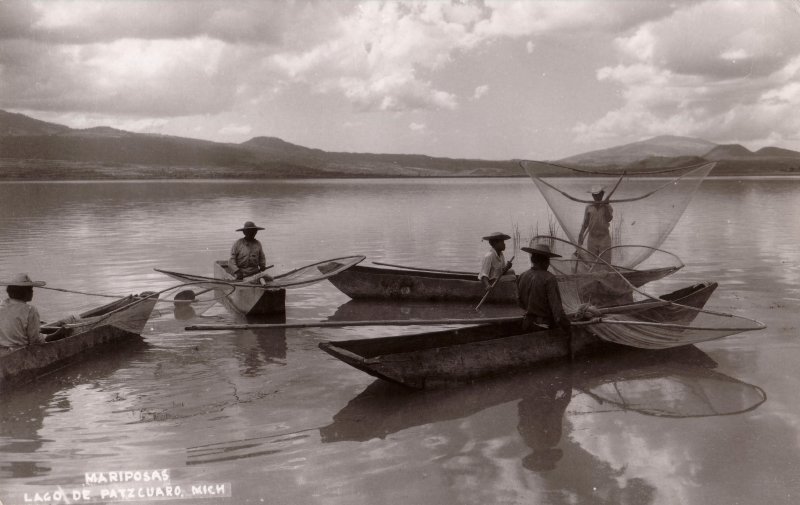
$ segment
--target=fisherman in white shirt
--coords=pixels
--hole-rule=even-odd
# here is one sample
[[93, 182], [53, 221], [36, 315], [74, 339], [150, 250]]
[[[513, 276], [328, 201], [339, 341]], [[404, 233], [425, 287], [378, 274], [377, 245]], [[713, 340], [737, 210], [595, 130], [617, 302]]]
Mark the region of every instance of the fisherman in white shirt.
[[487, 236], [483, 237], [483, 240], [487, 240], [492, 249], [486, 253], [483, 259], [481, 269], [478, 275], [478, 279], [482, 282], [485, 288], [489, 289], [494, 281], [506, 273], [514, 273], [511, 271], [512, 263], [506, 261], [503, 252], [505, 249], [505, 241], [511, 239], [509, 235], [499, 232], [494, 232]]
[[43, 343], [65, 337], [68, 333], [67, 328], [60, 328], [51, 334], [44, 334], [40, 332], [41, 323], [38, 309], [29, 303], [33, 296], [33, 287], [44, 287], [45, 282], [31, 280], [27, 274], [21, 273], [15, 275], [11, 280], [0, 281], [0, 285], [7, 285], [8, 298], [0, 302], [0, 349], [7, 348], [16, 348]]

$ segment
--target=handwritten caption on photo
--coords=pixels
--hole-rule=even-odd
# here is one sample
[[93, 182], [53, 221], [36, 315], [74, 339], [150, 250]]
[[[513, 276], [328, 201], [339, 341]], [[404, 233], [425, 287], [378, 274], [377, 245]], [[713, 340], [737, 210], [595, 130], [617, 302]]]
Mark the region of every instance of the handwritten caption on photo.
[[178, 483], [172, 480], [168, 469], [156, 469], [154, 470], [129, 470], [102, 472], [88, 472], [84, 474], [84, 483], [79, 486], [56, 486], [23, 493], [18, 502], [5, 502], [9, 505], [19, 503], [50, 504], [67, 503], [118, 502], [167, 500], [191, 498], [231, 498], [231, 483], [203, 482]]

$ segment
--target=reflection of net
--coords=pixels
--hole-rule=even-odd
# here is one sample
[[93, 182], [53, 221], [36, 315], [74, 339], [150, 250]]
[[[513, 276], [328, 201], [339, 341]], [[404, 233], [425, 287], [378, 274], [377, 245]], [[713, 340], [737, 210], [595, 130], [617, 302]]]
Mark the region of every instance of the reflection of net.
[[[328, 260], [305, 266], [274, 277], [272, 281], [265, 283], [269, 287], [278, 287], [282, 288], [291, 287], [299, 287], [315, 283], [319, 281], [335, 275], [357, 264], [365, 259], [365, 256], [358, 255]], [[330, 269], [324, 267], [330, 264]], [[320, 270], [326, 271], [322, 275]]]
[[608, 378], [599, 378], [581, 387], [582, 391], [600, 403], [614, 405], [626, 410], [634, 411], [647, 415], [663, 417], [696, 417], [730, 415], [751, 411], [766, 401], [766, 393], [760, 388], [714, 371], [702, 368], [686, 368], [679, 371], [672, 369], [665, 370], [657, 367], [638, 369], [632, 372]]
[[[623, 175], [611, 176], [607, 173], [588, 172], [541, 162], [523, 161], [522, 166], [534, 181], [570, 241], [577, 243], [587, 207], [594, 202], [588, 191], [591, 187], [599, 185], [605, 188], [605, 198], [613, 191], [609, 204], [613, 211], [613, 217], [609, 224], [610, 240], [602, 245], [602, 249], [619, 245], [636, 244], [648, 247], [642, 248], [613, 248], [603, 257], [611, 264], [632, 268], [645, 260], [652, 251], [660, 246], [675, 226], [698, 187], [713, 167], [714, 163], [648, 174], [644, 177], [637, 175]], [[592, 238], [587, 238], [584, 244], [588, 246]]]
[[[668, 300], [651, 295], [633, 285], [616, 269], [595, 255], [593, 261], [603, 264], [603, 269], [594, 269], [588, 274], [558, 275], [559, 289], [565, 311], [575, 313], [583, 313], [587, 304], [599, 309], [603, 312], [599, 320], [583, 328], [604, 340], [633, 347], [649, 349], [663, 349], [711, 340], [743, 332], [766, 328], [763, 323], [744, 317], [703, 310], [705, 304], [716, 285], [701, 285], [683, 290]], [[576, 249], [587, 255], [592, 255], [586, 249], [558, 238], [549, 236], [536, 236], [531, 241], [531, 246], [544, 243], [555, 253], [564, 255]]]

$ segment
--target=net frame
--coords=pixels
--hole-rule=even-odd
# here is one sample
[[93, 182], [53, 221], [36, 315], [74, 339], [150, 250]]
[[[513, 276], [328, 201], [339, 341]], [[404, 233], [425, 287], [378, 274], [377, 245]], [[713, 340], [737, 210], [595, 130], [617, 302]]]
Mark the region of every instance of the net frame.
[[[606, 341], [644, 349], [664, 349], [708, 341], [743, 332], [760, 330], [767, 327], [764, 323], [754, 319], [683, 304], [657, 297], [630, 283], [619, 270], [599, 256], [593, 254], [583, 247], [559, 237], [539, 235], [531, 238], [531, 245], [545, 243], [554, 251], [567, 247], [578, 248], [605, 266], [601, 276], [593, 277], [591, 281], [610, 288], [615, 302], [601, 307], [602, 315], [581, 323], [589, 332]], [[585, 279], [578, 275], [559, 275], [557, 279], [564, 309], [571, 313], [597, 315], [598, 309], [594, 307], [587, 307], [587, 302], [583, 296]], [[660, 306], [636, 309], [636, 301], [655, 301]], [[662, 317], [672, 317], [672, 321], [656, 321]], [[617, 301], [626, 297], [622, 304]], [[619, 293], [622, 287], [626, 292]]]
[[[622, 255], [622, 250], [612, 250], [613, 245], [641, 244], [657, 249], [672, 231], [702, 182], [717, 163], [713, 162], [657, 170], [615, 171], [592, 171], [547, 162], [524, 160], [518, 163], [531, 178], [553, 213], [559, 225], [569, 240], [577, 243], [585, 231], [591, 238], [587, 238], [587, 244], [592, 240], [616, 265], [632, 268], [647, 259], [647, 254]], [[594, 185], [600, 182], [614, 185], [611, 191], [599, 202], [589, 197], [581, 198], [569, 193], [568, 186], [578, 183], [575, 175], [590, 178], [588, 184]], [[595, 226], [585, 230], [590, 208], [595, 207], [595, 213], [606, 204], [607, 221], [591, 221]], [[614, 196], [619, 189], [621, 194], [627, 192], [627, 196]], [[614, 183], [606, 179], [619, 176]], [[557, 185], [553, 178], [563, 181]]]

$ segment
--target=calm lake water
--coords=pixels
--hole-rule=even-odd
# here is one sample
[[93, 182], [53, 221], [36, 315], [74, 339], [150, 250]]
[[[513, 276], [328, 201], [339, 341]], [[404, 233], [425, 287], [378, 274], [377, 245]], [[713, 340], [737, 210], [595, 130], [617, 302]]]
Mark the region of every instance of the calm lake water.
[[[90, 359], [0, 397], [0, 500], [5, 504], [29, 503], [48, 492], [80, 489], [87, 472], [166, 470], [173, 485], [225, 484], [227, 496], [200, 500], [196, 503], [341, 504], [479, 504], [496, 503], [577, 504], [796, 504], [800, 499], [800, 349], [797, 324], [800, 305], [800, 179], [706, 180], [663, 247], [681, 257], [686, 267], [650, 289], [658, 293], [702, 280], [716, 280], [720, 285], [707, 307], [763, 320], [769, 328], [699, 345], [697, 350], [657, 356], [627, 356], [543, 367], [529, 372], [443, 390], [413, 393], [382, 383], [318, 350], [320, 341], [421, 331], [416, 328], [370, 327], [208, 332], [184, 332], [186, 324], [243, 322], [219, 304], [192, 321], [176, 320], [169, 305], [160, 304], [143, 333], [144, 343]], [[268, 228], [258, 234], [276, 273], [333, 257], [361, 254], [374, 261], [458, 270], [475, 270], [487, 246], [479, 237], [493, 231], [547, 229], [547, 207], [529, 179], [426, 180], [0, 183], [0, 274], [24, 271], [56, 288], [113, 295], [167, 288], [176, 284], [153, 268], [211, 275], [213, 260], [225, 258], [245, 219]], [[287, 293], [287, 321], [370, 318], [443, 317], [469, 313], [470, 307], [352, 303], [327, 281]], [[33, 302], [47, 321], [107, 302], [105, 298], [37, 289]], [[496, 315], [506, 309], [487, 307], [485, 315]]]

